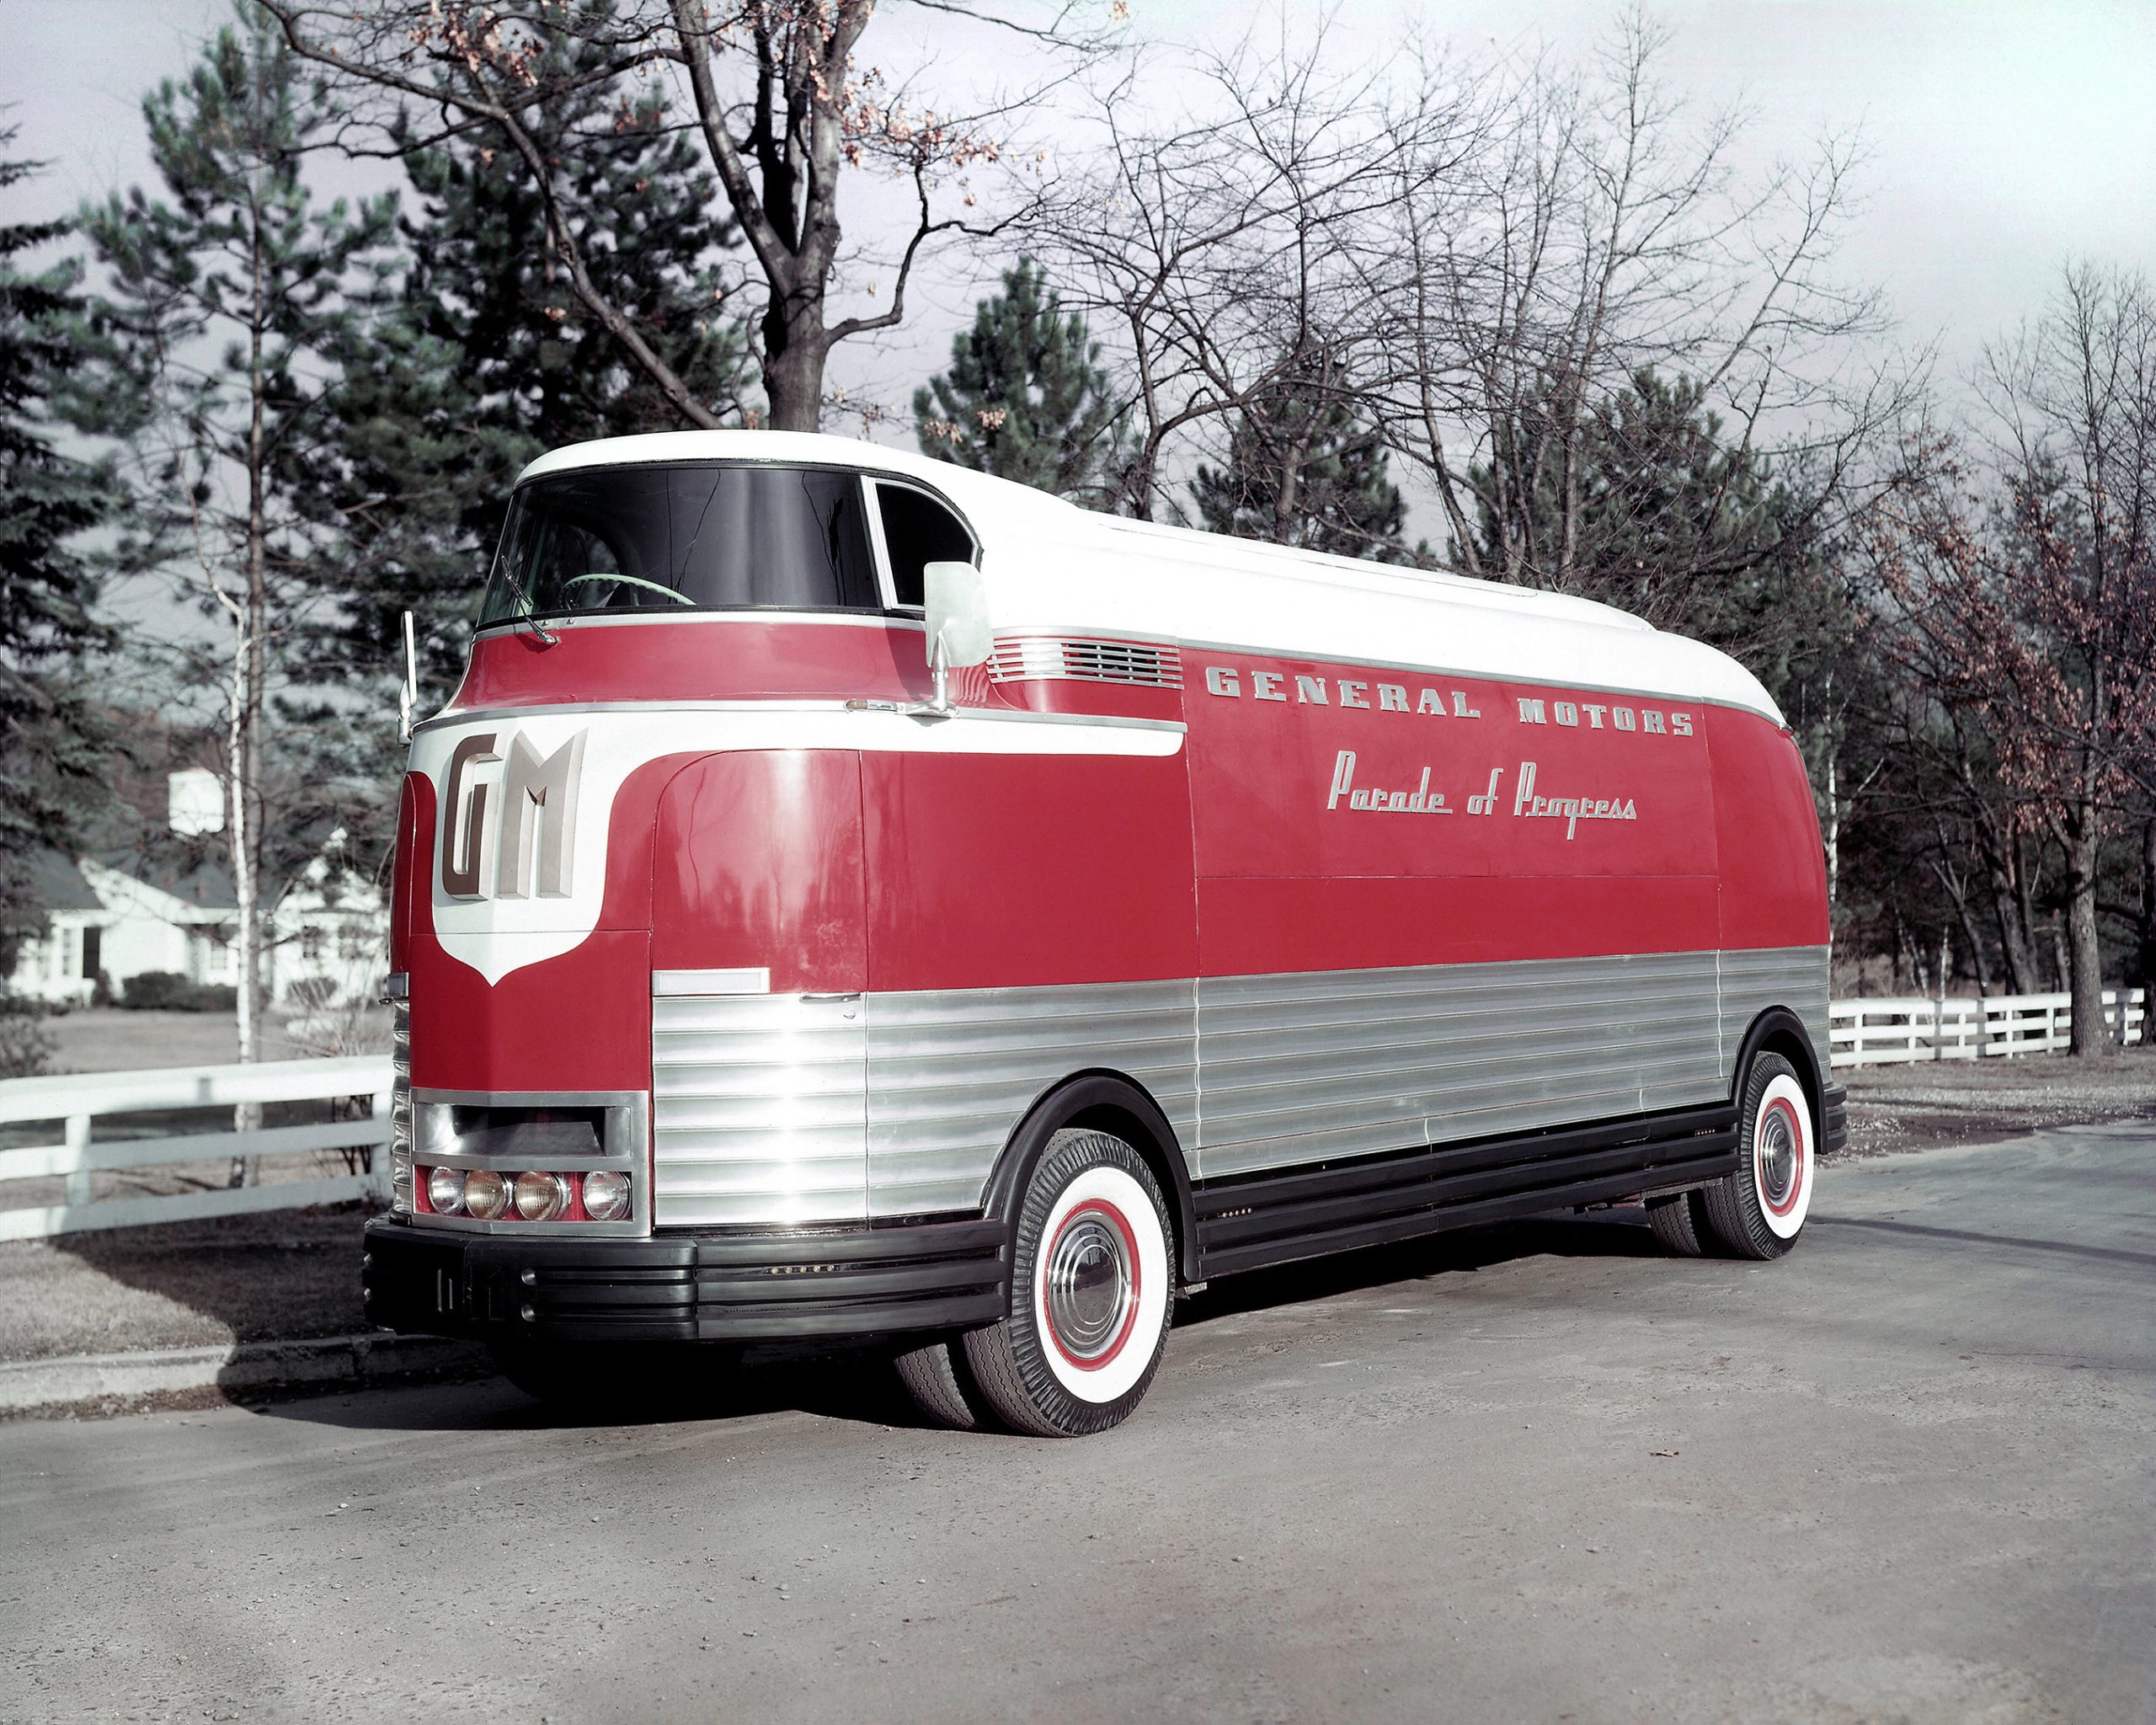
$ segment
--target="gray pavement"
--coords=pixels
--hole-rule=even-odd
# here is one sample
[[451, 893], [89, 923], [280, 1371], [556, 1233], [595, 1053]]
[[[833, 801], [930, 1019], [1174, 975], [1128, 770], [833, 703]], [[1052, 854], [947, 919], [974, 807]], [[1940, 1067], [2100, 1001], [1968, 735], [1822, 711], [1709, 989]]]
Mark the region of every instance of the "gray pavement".
[[2148, 1720], [2156, 1691], [2156, 1126], [2137, 1121], [1830, 1167], [1802, 1247], [1774, 1267], [1660, 1259], [1642, 1227], [1607, 1219], [1538, 1222], [1217, 1285], [1189, 1310], [1147, 1406], [1117, 1434], [1063, 1445], [910, 1429], [864, 1361], [792, 1363], [750, 1375], [743, 1412], [637, 1426], [558, 1424], [498, 1381], [200, 1413], [0, 1425], [0, 1718], [1147, 1718]]

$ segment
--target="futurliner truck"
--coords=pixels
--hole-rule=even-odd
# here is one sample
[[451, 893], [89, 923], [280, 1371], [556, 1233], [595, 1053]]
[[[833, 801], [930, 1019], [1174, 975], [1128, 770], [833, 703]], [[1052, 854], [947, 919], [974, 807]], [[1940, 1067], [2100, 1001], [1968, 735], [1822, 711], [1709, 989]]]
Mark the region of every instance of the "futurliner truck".
[[391, 978], [398, 1060], [392, 1212], [366, 1227], [363, 1279], [369, 1315], [391, 1328], [483, 1338], [518, 1381], [546, 1390], [607, 1372], [693, 1378], [751, 1343], [874, 1340], [932, 1418], [1043, 1435], [1097, 1433], [1128, 1416], [1159, 1369], [1177, 1298], [1239, 1271], [1550, 1210], [1638, 1203], [1668, 1249], [1769, 1261], [1793, 1246], [1844, 1117], [1827, 1060], [1828, 921], [1820, 836], [1799, 750], [1761, 684], [1723, 654], [1590, 601], [1116, 519], [953, 466], [846, 440], [763, 432], [696, 432], [590, 442], [535, 461], [515, 487], [461, 687], [414, 732], [398, 818]]

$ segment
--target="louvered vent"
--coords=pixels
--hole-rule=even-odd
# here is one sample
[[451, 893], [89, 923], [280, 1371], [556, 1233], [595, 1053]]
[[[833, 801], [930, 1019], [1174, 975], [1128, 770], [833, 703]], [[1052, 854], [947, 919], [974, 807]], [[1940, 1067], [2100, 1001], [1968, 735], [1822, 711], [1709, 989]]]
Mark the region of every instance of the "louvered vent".
[[1134, 642], [1035, 637], [999, 640], [988, 665], [991, 680], [999, 682], [1027, 680], [1055, 680], [1123, 684], [1177, 689], [1182, 687], [1179, 653], [1173, 647]]

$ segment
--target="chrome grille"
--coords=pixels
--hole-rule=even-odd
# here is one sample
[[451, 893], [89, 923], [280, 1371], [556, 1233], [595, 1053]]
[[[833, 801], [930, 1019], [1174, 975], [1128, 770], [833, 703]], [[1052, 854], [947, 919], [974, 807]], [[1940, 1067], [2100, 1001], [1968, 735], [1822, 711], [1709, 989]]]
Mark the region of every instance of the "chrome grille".
[[865, 1019], [859, 997], [659, 995], [653, 1000], [654, 1220], [664, 1227], [860, 1220], [867, 1212]]
[[989, 663], [990, 677], [995, 683], [1024, 680], [1091, 681], [1181, 689], [1182, 682], [1179, 653], [1174, 647], [1145, 643], [1096, 639], [1032, 637], [999, 639]]
[[392, 1010], [392, 1211], [408, 1215], [414, 1212], [414, 1119], [411, 1081], [409, 999], [401, 993], [390, 997]]

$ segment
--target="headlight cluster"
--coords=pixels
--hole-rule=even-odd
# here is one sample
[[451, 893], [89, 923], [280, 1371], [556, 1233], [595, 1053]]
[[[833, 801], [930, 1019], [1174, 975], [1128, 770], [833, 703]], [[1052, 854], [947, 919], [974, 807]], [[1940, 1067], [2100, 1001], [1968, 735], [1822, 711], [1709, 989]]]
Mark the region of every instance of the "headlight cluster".
[[466, 1215], [486, 1222], [510, 1218], [537, 1223], [561, 1219], [616, 1221], [630, 1215], [632, 1194], [629, 1174], [617, 1169], [596, 1169], [581, 1172], [528, 1170], [513, 1174], [491, 1169], [467, 1170], [437, 1166], [424, 1172], [424, 1188], [430, 1210], [439, 1215]]

